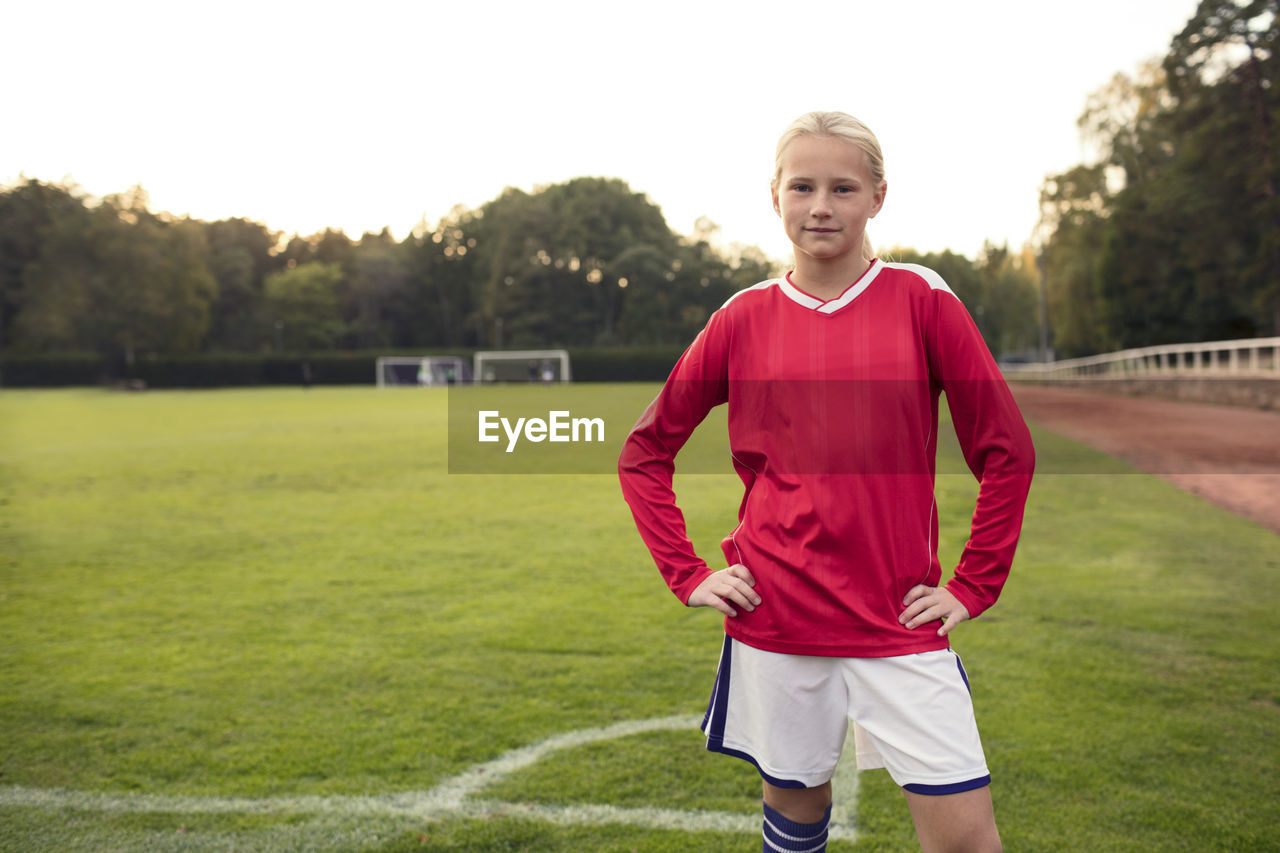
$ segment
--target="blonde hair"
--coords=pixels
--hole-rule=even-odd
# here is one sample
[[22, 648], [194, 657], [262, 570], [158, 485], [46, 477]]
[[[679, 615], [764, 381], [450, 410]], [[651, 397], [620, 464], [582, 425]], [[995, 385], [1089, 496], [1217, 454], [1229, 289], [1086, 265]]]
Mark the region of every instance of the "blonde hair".
[[[775, 159], [775, 171], [771, 185], [776, 190], [781, 178], [784, 153], [792, 141], [802, 136], [829, 137], [840, 139], [856, 146], [865, 153], [874, 184], [877, 188], [884, 184], [884, 160], [878, 139], [866, 125], [851, 115], [836, 111], [813, 111], [800, 116], [787, 127], [778, 140]], [[875, 257], [873, 245], [864, 231], [862, 254], [868, 260]]]

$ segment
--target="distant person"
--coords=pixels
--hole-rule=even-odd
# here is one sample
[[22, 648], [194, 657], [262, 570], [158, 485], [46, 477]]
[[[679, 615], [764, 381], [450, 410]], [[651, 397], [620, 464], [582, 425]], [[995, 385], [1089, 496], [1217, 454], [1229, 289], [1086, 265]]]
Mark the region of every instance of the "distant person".
[[555, 368], [552, 362], [548, 361], [543, 361], [541, 368], [541, 378], [543, 384], [551, 384], [555, 379]]
[[312, 373], [312, 368], [309, 361], [304, 361], [301, 366], [302, 383], [305, 390], [311, 387], [313, 378]]
[[417, 384], [421, 387], [428, 387], [433, 384], [433, 380], [430, 363], [428, 359], [421, 359], [417, 375]]
[[[844, 113], [809, 113], [792, 124], [778, 141], [772, 203], [795, 250], [794, 270], [739, 292], [714, 313], [630, 433], [618, 461], [622, 488], [643, 539], [672, 591], [690, 607], [712, 607], [725, 615], [726, 636], [705, 722], [708, 749], [751, 760], [764, 779], [764, 851], [825, 851], [832, 800], [831, 781], [852, 720], [859, 769], [885, 767], [904, 792], [923, 850], [999, 851], [986, 762], [963, 669], [948, 642], [951, 631], [996, 603], [1013, 561], [1035, 458], [1028, 430], [994, 361], [964, 306], [937, 273], [924, 267], [877, 260], [864, 229], [884, 204], [887, 188], [879, 142], [865, 125]], [[721, 542], [726, 567], [715, 571], [694, 552], [672, 489], [675, 455], [712, 408], [726, 402], [733, 465], [746, 487], [737, 527]], [[966, 462], [980, 483], [971, 533], [952, 579], [942, 586], [934, 480], [939, 398], [944, 391]]]

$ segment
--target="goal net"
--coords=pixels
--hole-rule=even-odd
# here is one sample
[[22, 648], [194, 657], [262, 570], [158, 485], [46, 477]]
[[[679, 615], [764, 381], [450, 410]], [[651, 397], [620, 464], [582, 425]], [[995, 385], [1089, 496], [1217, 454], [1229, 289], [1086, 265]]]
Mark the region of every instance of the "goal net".
[[571, 381], [569, 357], [566, 350], [492, 351], [477, 351], [473, 360], [473, 374], [476, 382], [489, 383], [540, 383], [547, 384]]
[[387, 356], [377, 358], [377, 387], [427, 387], [469, 383], [471, 379], [471, 366], [464, 358], [452, 357]]

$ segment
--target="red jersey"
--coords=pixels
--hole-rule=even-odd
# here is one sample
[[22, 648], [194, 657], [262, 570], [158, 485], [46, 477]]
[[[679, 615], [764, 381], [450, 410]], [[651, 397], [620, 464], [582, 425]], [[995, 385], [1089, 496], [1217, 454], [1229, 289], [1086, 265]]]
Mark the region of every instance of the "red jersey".
[[712, 408], [726, 402], [732, 463], [745, 485], [738, 526], [721, 542], [726, 561], [749, 567], [763, 603], [726, 621], [726, 633], [750, 646], [779, 653], [856, 657], [908, 654], [948, 647], [934, 623], [911, 630], [898, 623], [903, 597], [916, 584], [938, 585], [941, 577], [934, 481], [939, 396], [944, 390], [964, 458], [980, 484], [970, 536], [948, 588], [975, 618], [995, 602], [1006, 580], [1017, 543], [1035, 458], [1030, 436], [1007, 385], [966, 309], [937, 273], [922, 266], [876, 262], [840, 297], [824, 302], [801, 291], [787, 278], [769, 280], [738, 293], [714, 313], [630, 433], [618, 462], [622, 489], [640, 532], [669, 587], [683, 602], [713, 570], [694, 552], [672, 489], [675, 455]]

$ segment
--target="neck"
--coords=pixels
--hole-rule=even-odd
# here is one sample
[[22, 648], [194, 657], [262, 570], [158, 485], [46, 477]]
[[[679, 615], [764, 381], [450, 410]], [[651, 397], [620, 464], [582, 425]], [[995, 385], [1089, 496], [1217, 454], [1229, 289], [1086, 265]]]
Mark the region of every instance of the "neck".
[[871, 261], [858, 256], [835, 259], [820, 259], [797, 253], [795, 267], [791, 277], [794, 284], [807, 293], [819, 299], [826, 301], [837, 297], [869, 269]]

